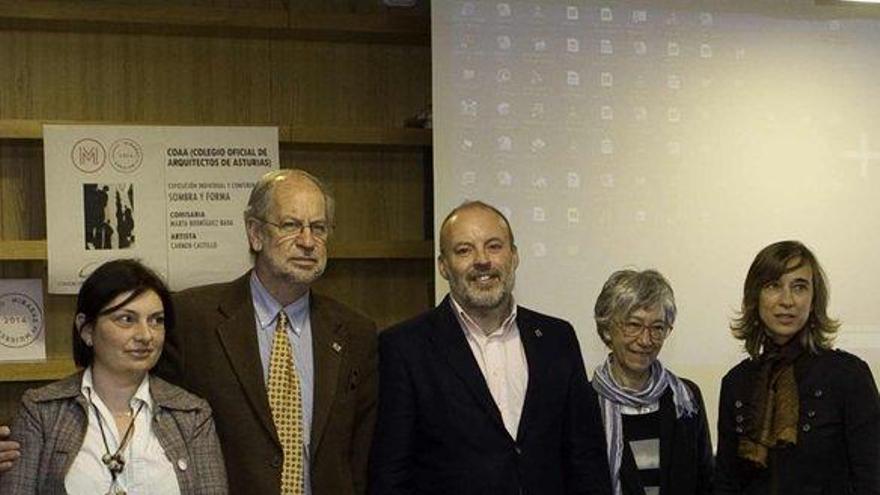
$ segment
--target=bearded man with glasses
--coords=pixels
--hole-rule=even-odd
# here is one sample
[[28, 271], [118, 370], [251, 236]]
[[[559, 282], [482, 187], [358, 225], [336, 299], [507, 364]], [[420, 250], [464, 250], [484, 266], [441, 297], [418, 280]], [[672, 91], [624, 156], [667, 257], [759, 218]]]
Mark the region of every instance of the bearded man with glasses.
[[596, 369], [592, 383], [598, 395], [606, 437], [614, 495], [647, 495], [668, 494], [683, 495], [710, 494], [712, 490], [713, 458], [705, 410], [699, 387], [692, 382], [678, 377], [662, 365], [657, 357], [673, 326], [677, 312], [672, 288], [661, 274], [653, 270], [640, 271], [624, 270], [613, 273], [604, 285], [595, 305], [594, 315], [599, 336], [611, 351], [605, 363]]
[[244, 217], [254, 268], [234, 281], [189, 289], [175, 296], [180, 331], [167, 341], [159, 373], [208, 400], [213, 409], [220, 441], [226, 458], [230, 493], [344, 495], [363, 494], [366, 489], [366, 464], [375, 418], [377, 387], [377, 337], [374, 323], [341, 303], [310, 290], [324, 272], [327, 262], [327, 248], [334, 226], [334, 202], [326, 187], [315, 177], [303, 171], [287, 169], [268, 173], [252, 189]]

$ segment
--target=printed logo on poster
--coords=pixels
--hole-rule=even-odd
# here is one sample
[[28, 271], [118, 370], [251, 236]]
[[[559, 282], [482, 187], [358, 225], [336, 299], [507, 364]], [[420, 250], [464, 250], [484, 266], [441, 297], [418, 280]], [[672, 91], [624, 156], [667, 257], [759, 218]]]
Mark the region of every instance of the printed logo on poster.
[[123, 138], [115, 141], [111, 146], [110, 151], [110, 164], [116, 170], [123, 173], [132, 173], [140, 167], [143, 161], [143, 152], [141, 146], [134, 140], [127, 138]]
[[7, 293], [0, 295], [0, 346], [8, 348], [23, 348], [35, 342], [42, 332], [44, 325], [43, 313], [39, 305], [29, 296], [19, 293]]
[[95, 173], [103, 167], [106, 161], [107, 155], [106, 150], [100, 142], [91, 138], [84, 138], [76, 142], [71, 149], [71, 159], [74, 166], [81, 171], [87, 173]]

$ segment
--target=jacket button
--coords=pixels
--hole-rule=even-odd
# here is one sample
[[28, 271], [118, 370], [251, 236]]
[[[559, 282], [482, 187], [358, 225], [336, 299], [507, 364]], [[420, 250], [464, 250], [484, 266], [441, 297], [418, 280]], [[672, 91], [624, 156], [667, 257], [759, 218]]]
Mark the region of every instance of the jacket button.
[[514, 449], [517, 455], [522, 455], [522, 450], [519, 446], [515, 446], [515, 448]]
[[811, 410], [807, 412], [807, 416], [810, 418], [814, 418], [816, 414], [817, 413], [813, 410]]
[[742, 426], [738, 425], [735, 429], [736, 433], [741, 434], [745, 431], [744, 430]]
[[188, 467], [188, 462], [184, 459], [182, 458], [177, 461], [177, 465], [180, 470], [182, 471], [186, 471]]
[[282, 463], [282, 459], [281, 456], [277, 455], [272, 459], [271, 466], [274, 467], [280, 467]]
[[804, 424], [802, 428], [802, 431], [805, 432], [805, 433], [810, 431], [811, 429], [811, 425], [809, 424]]
[[735, 417], [735, 421], [738, 423], [742, 423], [744, 419], [742, 415], [740, 414]]
[[735, 408], [738, 408], [736, 409], [742, 408], [743, 404], [741, 400], [736, 400], [734, 404]]
[[817, 398], [821, 398], [823, 395], [823, 390], [821, 389], [817, 389], [816, 391], [815, 389], [814, 396]]

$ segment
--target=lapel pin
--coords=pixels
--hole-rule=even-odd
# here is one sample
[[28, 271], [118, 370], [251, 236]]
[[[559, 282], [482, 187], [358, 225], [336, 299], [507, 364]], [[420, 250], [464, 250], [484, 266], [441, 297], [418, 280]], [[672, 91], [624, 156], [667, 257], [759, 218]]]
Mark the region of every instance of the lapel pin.
[[535, 336], [539, 338], [543, 336], [543, 331], [542, 333], [541, 329], [535, 329], [534, 332]]
[[340, 353], [342, 349], [342, 345], [337, 342], [333, 342], [331, 345], [331, 347], [335, 352]]

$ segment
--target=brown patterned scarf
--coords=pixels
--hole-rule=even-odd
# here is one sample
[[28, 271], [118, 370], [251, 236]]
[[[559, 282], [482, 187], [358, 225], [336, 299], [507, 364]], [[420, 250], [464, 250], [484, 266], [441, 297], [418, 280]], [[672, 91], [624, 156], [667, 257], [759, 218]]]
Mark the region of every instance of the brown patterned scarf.
[[797, 429], [799, 417], [799, 401], [797, 385], [794, 373], [794, 361], [804, 352], [799, 333], [783, 346], [779, 346], [768, 339], [765, 344], [763, 352], [758, 359], [760, 366], [754, 385], [750, 414], [745, 419], [745, 436], [741, 437], [738, 448], [738, 456], [753, 462], [762, 468], [767, 468], [768, 449], [797, 444]]

